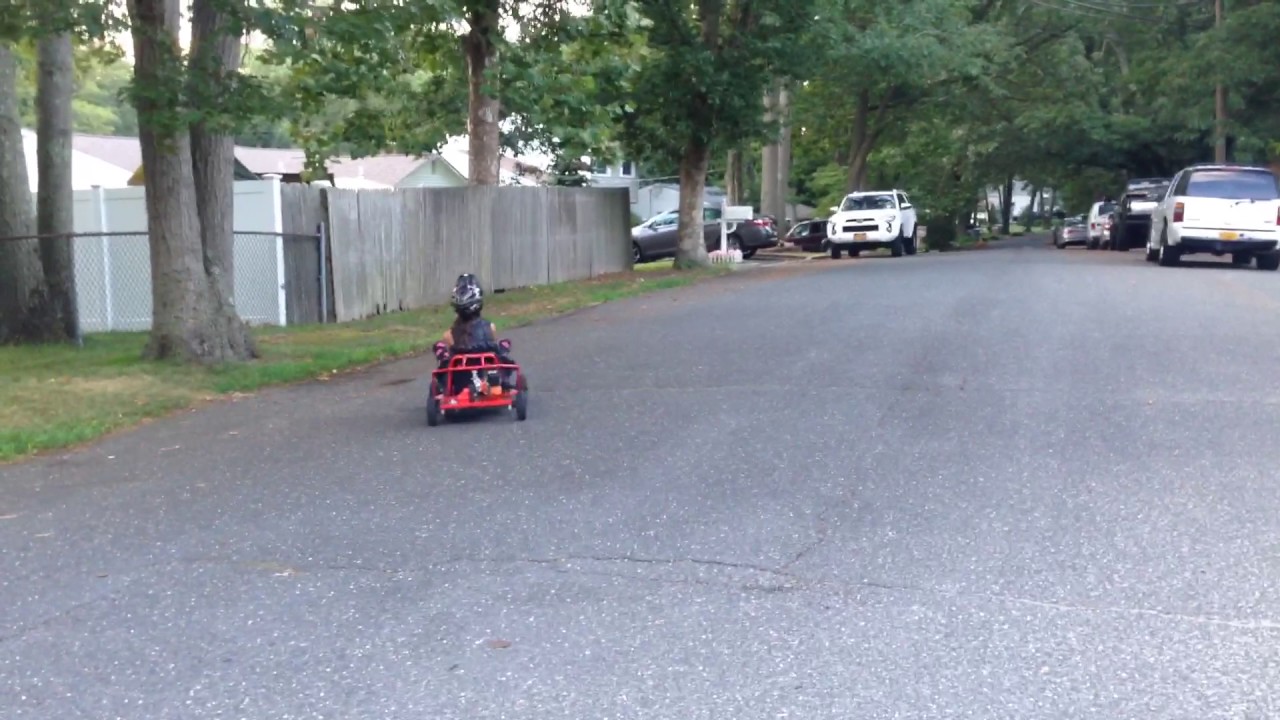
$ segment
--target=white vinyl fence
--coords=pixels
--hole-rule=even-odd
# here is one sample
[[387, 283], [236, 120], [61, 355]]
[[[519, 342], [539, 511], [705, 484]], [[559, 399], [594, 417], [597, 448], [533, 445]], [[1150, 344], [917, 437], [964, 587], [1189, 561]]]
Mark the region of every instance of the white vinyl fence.
[[[84, 332], [148, 330], [151, 325], [152, 304], [150, 262], [144, 187], [81, 190], [75, 193], [75, 227], [74, 256], [80, 324]], [[279, 179], [236, 182], [234, 195], [235, 265], [235, 299], [241, 318], [250, 323], [286, 325], [285, 264]]]

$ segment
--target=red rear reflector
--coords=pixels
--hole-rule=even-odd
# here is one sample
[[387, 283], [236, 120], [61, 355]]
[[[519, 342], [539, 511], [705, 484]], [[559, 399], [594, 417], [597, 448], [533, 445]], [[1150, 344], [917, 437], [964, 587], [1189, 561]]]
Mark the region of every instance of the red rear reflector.
[[1178, 223], [1183, 222], [1185, 206], [1181, 201], [1175, 204], [1173, 216], [1173, 222]]

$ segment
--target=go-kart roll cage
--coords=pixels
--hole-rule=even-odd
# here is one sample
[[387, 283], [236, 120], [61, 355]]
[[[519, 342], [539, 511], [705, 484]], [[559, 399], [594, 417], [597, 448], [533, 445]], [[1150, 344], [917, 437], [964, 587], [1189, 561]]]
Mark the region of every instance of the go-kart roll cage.
[[[435, 369], [432, 373], [432, 384], [441, 400], [447, 399], [450, 409], [471, 408], [505, 407], [511, 405], [516, 394], [522, 390], [524, 384], [519, 364], [505, 362], [494, 352], [457, 354], [451, 357], [445, 367]], [[501, 373], [511, 371], [516, 374], [516, 385], [515, 389], [494, 395], [487, 395], [480, 397], [459, 398], [458, 394], [463, 388], [454, 386], [454, 377], [457, 372], [482, 373], [486, 376], [490, 373]]]

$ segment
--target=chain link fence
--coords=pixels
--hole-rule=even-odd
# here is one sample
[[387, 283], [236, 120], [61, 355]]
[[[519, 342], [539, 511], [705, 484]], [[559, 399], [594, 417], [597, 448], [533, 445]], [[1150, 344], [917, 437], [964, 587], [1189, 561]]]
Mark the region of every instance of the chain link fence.
[[[327, 280], [323, 229], [316, 234], [237, 232], [234, 238], [234, 290], [237, 309], [243, 321], [256, 325], [293, 325], [327, 321], [330, 293]], [[75, 273], [75, 286], [81, 333], [149, 330], [152, 319], [152, 297], [149, 237], [146, 232], [111, 232], [71, 234]], [[24, 251], [37, 252], [39, 241], [52, 236], [0, 237], [0, 243], [23, 246]]]

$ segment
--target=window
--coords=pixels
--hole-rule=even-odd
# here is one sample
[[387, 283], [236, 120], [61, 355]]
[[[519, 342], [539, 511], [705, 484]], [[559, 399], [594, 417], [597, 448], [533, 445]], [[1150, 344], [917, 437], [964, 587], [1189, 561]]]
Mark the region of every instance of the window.
[[909, 199], [902, 193], [897, 193], [896, 195], [899, 207], [906, 207], [910, 205]]
[[635, 174], [635, 169], [633, 161], [624, 161], [621, 166], [620, 171], [620, 175], [623, 177], [633, 177]]
[[840, 207], [841, 211], [877, 210], [886, 209], [895, 209], [894, 196], [890, 194], [875, 194], [873, 195], [847, 196]]
[[593, 158], [591, 166], [591, 173], [597, 175], [609, 175], [609, 169], [606, 163], [601, 160], [594, 160]]
[[667, 211], [656, 216], [650, 221], [653, 228], [662, 228], [671, 226], [676, 224], [678, 219], [678, 214], [674, 211]]
[[1280, 184], [1273, 173], [1261, 170], [1199, 170], [1190, 172], [1185, 191], [1179, 194], [1189, 197], [1216, 198], [1235, 200], [1271, 200], [1280, 199]]
[[703, 216], [704, 222], [718, 222], [721, 216], [721, 211], [719, 208], [707, 207], [703, 209]]

